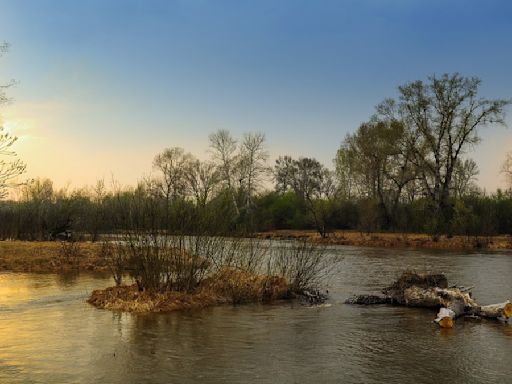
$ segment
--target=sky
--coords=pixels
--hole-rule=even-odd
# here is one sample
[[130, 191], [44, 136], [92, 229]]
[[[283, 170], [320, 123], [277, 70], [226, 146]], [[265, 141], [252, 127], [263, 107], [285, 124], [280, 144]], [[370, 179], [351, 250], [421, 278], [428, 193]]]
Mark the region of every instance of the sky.
[[[150, 171], [153, 157], [167, 147], [179, 146], [203, 159], [208, 157], [208, 134], [226, 128], [237, 138], [245, 132], [264, 132], [272, 159], [282, 155], [315, 157], [329, 167], [342, 140], [372, 115], [375, 105], [387, 97], [396, 97], [398, 85], [435, 74], [457, 72], [482, 79], [481, 96], [512, 99], [512, 2], [505, 0], [370, 0], [336, 1], [154, 0], [104, 0], [72, 1], [42, 0], [0, 0], [0, 40], [10, 43], [10, 51], [0, 59], [0, 84], [16, 79], [16, 86], [9, 89], [10, 103], [0, 107], [4, 127], [20, 138], [14, 149], [27, 164], [27, 177], [49, 177], [57, 186], [94, 184], [96, 180], [114, 178], [122, 184], [133, 184]], [[507, 152], [512, 150], [512, 111], [509, 107], [506, 120], [509, 127], [491, 126], [481, 130], [482, 142], [468, 155], [474, 158], [480, 169], [478, 185], [490, 192], [506, 185], [498, 172]]]

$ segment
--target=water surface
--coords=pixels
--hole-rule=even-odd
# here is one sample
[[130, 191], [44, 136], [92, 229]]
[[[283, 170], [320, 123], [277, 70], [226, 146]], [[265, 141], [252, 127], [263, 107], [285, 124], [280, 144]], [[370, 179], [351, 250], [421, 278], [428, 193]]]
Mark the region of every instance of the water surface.
[[295, 304], [224, 306], [194, 312], [145, 315], [124, 314], [95, 309], [84, 302], [91, 290], [111, 285], [110, 278], [91, 275], [70, 276], [0, 273], [0, 383], [191, 383], [200, 382], [223, 383], [417, 383], [512, 383], [512, 327], [492, 322], [458, 321], [454, 329], [442, 331], [432, 321], [436, 314], [428, 310], [382, 306], [366, 307], [344, 305], [342, 301], [353, 293], [371, 292], [390, 283], [406, 268], [446, 273], [451, 283], [475, 285], [474, 293], [478, 302], [485, 304], [503, 301], [512, 297], [512, 255], [508, 253], [469, 254], [441, 252], [334, 247], [329, 250], [343, 256], [336, 275], [329, 284], [332, 306], [325, 308], [310, 308]]

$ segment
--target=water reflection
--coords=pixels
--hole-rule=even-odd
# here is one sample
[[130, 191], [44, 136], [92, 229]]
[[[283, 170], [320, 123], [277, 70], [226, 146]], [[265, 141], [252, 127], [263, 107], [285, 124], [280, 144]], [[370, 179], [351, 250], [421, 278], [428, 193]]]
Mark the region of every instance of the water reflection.
[[94, 309], [83, 302], [92, 289], [112, 284], [108, 278], [89, 275], [48, 275], [0, 274], [0, 383], [47, 383], [51, 382], [112, 383], [227, 382], [290, 383], [305, 382], [384, 383], [437, 383], [442, 380], [454, 383], [506, 383], [512, 374], [512, 326], [486, 321], [459, 321], [454, 329], [440, 329], [432, 323], [435, 313], [427, 310], [381, 306], [371, 307], [346, 306], [340, 303], [352, 293], [372, 291], [388, 284], [405, 268], [446, 272], [451, 282], [476, 285], [475, 295], [479, 302], [488, 303], [505, 300], [512, 295], [512, 282], [508, 275], [512, 269], [512, 257], [507, 254], [474, 254], [366, 249], [339, 247], [331, 250], [344, 256], [339, 273], [330, 283], [333, 306], [326, 308], [309, 308], [291, 304], [266, 306], [259, 305], [218, 307], [195, 312], [151, 315], [132, 315]]

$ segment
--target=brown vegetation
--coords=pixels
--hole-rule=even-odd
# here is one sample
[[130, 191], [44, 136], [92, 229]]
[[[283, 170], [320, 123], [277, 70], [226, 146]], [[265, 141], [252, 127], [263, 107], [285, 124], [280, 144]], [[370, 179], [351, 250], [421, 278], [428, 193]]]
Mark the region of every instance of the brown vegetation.
[[254, 274], [234, 268], [224, 268], [218, 273], [206, 279], [192, 293], [164, 290], [166, 291], [140, 290], [136, 284], [113, 287], [93, 291], [88, 302], [97, 308], [133, 312], [169, 312], [178, 310], [195, 309], [226, 303], [234, 304], [254, 302], [269, 302], [292, 297], [288, 284], [284, 278], [275, 276], [261, 275]]
[[101, 244], [85, 242], [79, 243], [53, 242], [4, 241], [0, 241], [0, 271], [29, 272], [57, 272], [65, 270], [70, 270], [107, 271], [108, 269], [105, 260], [101, 256]]
[[457, 250], [482, 249], [512, 249], [512, 236], [507, 235], [493, 236], [478, 236], [480, 237], [458, 236], [448, 237], [444, 236], [434, 239], [430, 236], [426, 234], [406, 233], [386, 233], [382, 232], [368, 233], [353, 231], [333, 231], [327, 237], [323, 238], [315, 230], [277, 230], [279, 231], [261, 232], [257, 234], [257, 238], [283, 240], [297, 240], [295, 239], [308, 240], [317, 243], [356, 246], [390, 248], [414, 248]]

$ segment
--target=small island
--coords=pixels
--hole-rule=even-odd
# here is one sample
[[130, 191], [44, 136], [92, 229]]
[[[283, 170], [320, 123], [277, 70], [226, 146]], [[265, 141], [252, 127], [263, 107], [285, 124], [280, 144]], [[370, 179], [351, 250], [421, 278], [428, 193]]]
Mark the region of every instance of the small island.
[[339, 259], [328, 254], [325, 247], [305, 241], [288, 244], [278, 244], [251, 238], [240, 238], [203, 235], [172, 236], [143, 230], [126, 233], [120, 239], [103, 243], [102, 255], [116, 284], [114, 287], [93, 291], [88, 302], [98, 308], [131, 312], [168, 312], [177, 310], [201, 308], [219, 304], [270, 303], [282, 300], [298, 299], [309, 304], [322, 304], [328, 297], [319, 291], [325, 277], [333, 272]]

